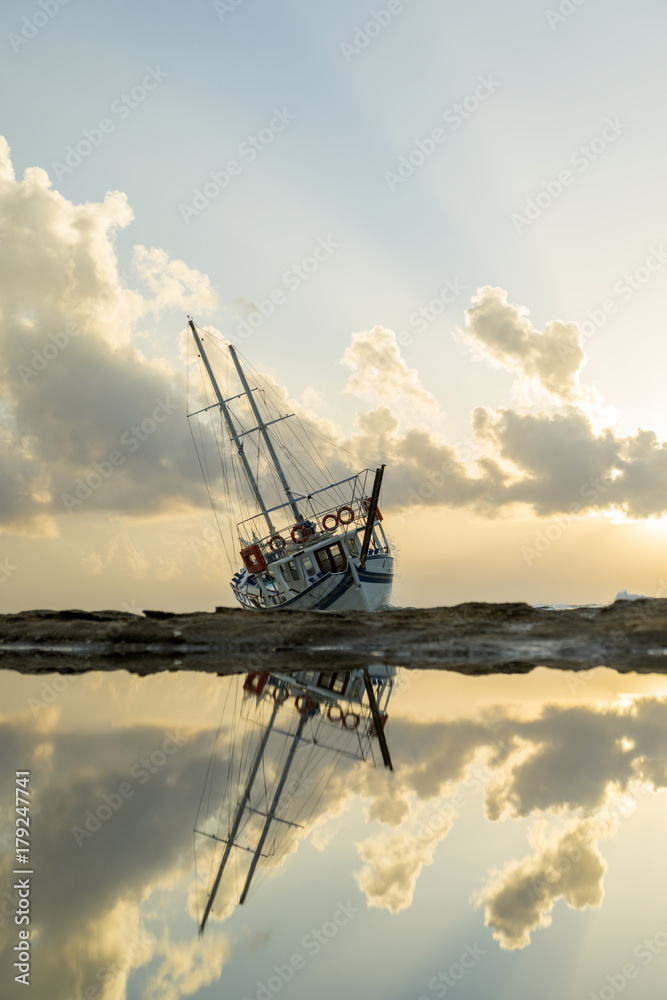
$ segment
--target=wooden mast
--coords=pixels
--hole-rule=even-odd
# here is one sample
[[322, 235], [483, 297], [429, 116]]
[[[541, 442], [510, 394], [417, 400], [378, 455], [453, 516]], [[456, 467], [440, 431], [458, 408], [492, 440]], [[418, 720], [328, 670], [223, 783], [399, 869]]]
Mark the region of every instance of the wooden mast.
[[259, 507], [266, 521], [270, 533], [275, 534], [275, 528], [267, 511], [266, 505], [260, 492], [258, 484], [253, 474], [246, 456], [231, 414], [221, 392], [199, 335], [193, 321], [189, 319], [189, 325], [199, 352], [208, 374], [218, 403], [220, 407], [232, 439], [236, 447], [249, 483]]

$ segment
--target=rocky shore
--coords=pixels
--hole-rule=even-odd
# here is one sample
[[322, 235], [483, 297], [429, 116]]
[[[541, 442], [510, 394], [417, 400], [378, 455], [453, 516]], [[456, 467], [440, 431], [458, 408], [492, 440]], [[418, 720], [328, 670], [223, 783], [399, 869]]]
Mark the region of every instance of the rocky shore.
[[281, 611], [254, 613], [220, 607], [216, 612], [179, 614], [148, 610], [139, 615], [113, 611], [28, 611], [0, 617], [0, 667], [30, 673], [125, 669], [142, 675], [162, 670], [194, 669], [224, 674], [250, 670], [319, 668], [339, 669], [380, 661], [407, 666], [454, 670], [468, 674], [527, 672], [538, 665], [578, 671], [604, 665], [622, 672], [667, 672], [667, 599], [644, 599], [633, 601], [620, 600], [609, 606], [556, 610], [537, 608], [521, 603], [494, 604], [468, 603], [452, 607], [390, 610], [378, 613]]

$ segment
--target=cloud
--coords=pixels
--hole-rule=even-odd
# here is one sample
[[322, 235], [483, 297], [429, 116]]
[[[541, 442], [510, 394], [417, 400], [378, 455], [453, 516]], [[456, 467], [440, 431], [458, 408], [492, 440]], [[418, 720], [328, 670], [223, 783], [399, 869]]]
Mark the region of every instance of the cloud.
[[[460, 337], [474, 348], [478, 356], [516, 374], [520, 387], [537, 386], [550, 401], [550, 409], [538, 411], [475, 406], [471, 419], [472, 438], [454, 447], [432, 430], [401, 425], [394, 408], [386, 404], [357, 417], [358, 430], [345, 444], [357, 453], [378, 455], [388, 466], [385, 491], [389, 503], [404, 506], [423, 504], [467, 507], [487, 516], [520, 504], [541, 517], [563, 513], [573, 516], [614, 510], [634, 519], [660, 516], [667, 512], [667, 444], [659, 441], [654, 431], [639, 428], [635, 433], [621, 436], [605, 425], [598, 391], [580, 382], [580, 372], [586, 360], [582, 335], [575, 323], [552, 322], [540, 334], [529, 321], [527, 309], [507, 303], [507, 292], [499, 288], [484, 287], [474, 296]], [[396, 361], [392, 353], [389, 370], [400, 368]]]
[[[201, 733], [187, 740], [151, 772], [141, 763], [162, 747], [168, 732], [156, 726], [137, 726], [95, 735], [51, 729], [47, 739], [26, 716], [21, 721], [5, 722], [0, 732], [0, 749], [31, 772], [32, 824], [36, 832], [30, 855], [36, 872], [31, 892], [33, 934], [40, 942], [40, 961], [33, 964], [31, 983], [37, 995], [80, 996], [87, 989], [99, 990], [95, 1000], [122, 1000], [129, 973], [161, 953], [160, 936], [152, 932], [146, 908], [155, 892], [190, 876], [191, 862], [187, 849], [192, 837], [191, 826], [198, 802], [201, 775], [206, 769], [212, 733]], [[162, 969], [164, 982], [171, 976], [185, 987], [203, 973], [180, 957], [178, 962]], [[90, 837], [74, 837], [73, 828], [85, 829], [88, 811], [94, 814], [101, 805], [111, 814]], [[11, 975], [13, 935], [0, 935], [0, 975], [9, 982]], [[7, 856], [0, 867], [0, 896], [13, 885], [11, 858]], [[122, 783], [132, 786], [132, 795], [124, 799], [117, 794]], [[45, 741], [52, 747], [49, 754], [44, 754]], [[106, 806], [106, 795], [116, 808]]]
[[530, 944], [530, 935], [533, 929], [551, 926], [551, 913], [558, 899], [564, 898], [573, 910], [600, 906], [604, 895], [602, 882], [607, 866], [597, 847], [596, 840], [610, 831], [607, 827], [594, 821], [586, 820], [572, 824], [561, 836], [542, 843], [537, 837], [533, 853], [521, 861], [510, 864], [505, 870], [494, 875], [478, 898], [478, 905], [484, 905], [486, 925], [492, 928], [494, 939], [500, 942], [501, 948], [509, 950], [523, 948]]
[[[0, 529], [55, 538], [61, 518], [70, 512], [139, 517], [176, 514], [208, 507], [208, 497], [185, 417], [185, 381], [180, 370], [141, 352], [136, 345], [154, 336], [156, 319], [189, 311], [205, 314], [219, 307], [209, 277], [156, 247], [135, 246], [133, 253], [134, 288], [127, 287], [118, 268], [115, 237], [132, 223], [133, 213], [123, 192], [109, 192], [102, 201], [76, 205], [54, 190], [45, 171], [30, 167], [21, 181], [15, 178], [6, 141], [0, 136], [0, 222], [6, 235], [0, 246]], [[383, 506], [438, 505], [469, 508], [487, 517], [521, 507], [543, 517], [559, 514], [580, 515], [610, 511], [638, 519], [667, 514], [667, 448], [649, 428], [622, 436], [601, 422], [599, 394], [580, 380], [586, 358], [578, 325], [553, 319], [540, 331], [532, 325], [527, 308], [510, 303], [506, 290], [484, 286], [474, 295], [459, 335], [483, 360], [512, 372], [523, 392], [538, 394], [543, 410], [475, 406], [466, 438], [450, 444], [438, 428], [443, 416], [436, 400], [402, 356], [395, 333], [381, 326], [353, 334], [341, 360], [350, 372], [344, 391], [372, 402], [373, 408], [358, 413], [352, 434], [312, 410], [319, 405], [310, 393], [299, 404], [272, 378], [264, 377], [280, 408], [293, 407], [307, 432], [292, 451], [287, 437], [280, 448], [310, 466], [320, 485], [307, 435], [311, 434], [334, 479], [347, 477], [358, 462], [387, 465]], [[225, 488], [212, 425], [195, 427], [217, 466], [209, 465], [209, 485], [224, 506]], [[106, 559], [128, 556], [98, 553], [90, 561], [91, 571], [102, 571]], [[278, 437], [288, 425], [276, 424]]]
[[356, 845], [361, 859], [366, 865], [354, 875], [358, 885], [365, 894], [369, 906], [383, 908], [395, 914], [409, 907], [412, 902], [416, 884], [423, 867], [433, 862], [433, 842], [428, 838], [421, 844], [408, 835], [398, 834], [388, 838], [371, 838]]
[[491, 488], [480, 493], [479, 507], [488, 511], [494, 507], [514, 503], [528, 504], [540, 515], [559, 513], [579, 513], [617, 509], [634, 518], [657, 516], [667, 512], [667, 445], [659, 442], [654, 433], [640, 429], [633, 435], [618, 438], [610, 428], [596, 434], [590, 419], [582, 411], [570, 408], [555, 414], [520, 414], [513, 410], [500, 410], [493, 413], [480, 407], [473, 413], [473, 426], [478, 439], [486, 444], [500, 460], [510, 463], [514, 474], [505, 474]]
[[[392, 776], [372, 774], [362, 789], [368, 819], [392, 828], [392, 835], [375, 834], [357, 845], [364, 866], [355, 876], [370, 905], [398, 912], [410, 904], [423, 867], [432, 863], [434, 851], [481, 788], [487, 817], [492, 823], [532, 819], [539, 824], [533, 836], [534, 849], [530, 856], [491, 875], [475, 899], [486, 906], [486, 917], [502, 947], [513, 948], [528, 945], [532, 929], [549, 924], [551, 911], [560, 897], [574, 908], [600, 905], [606, 866], [596, 842], [613, 834], [622, 819], [632, 811], [643, 794], [667, 789], [667, 698], [637, 698], [629, 708], [618, 704], [602, 709], [593, 705], [568, 706], [546, 705], [534, 719], [518, 718], [505, 708], [491, 709], [482, 720], [462, 719], [442, 724], [395, 723], [391, 736], [392, 755], [400, 764]], [[560, 831], [547, 840], [540, 832], [547, 819], [559, 824]], [[392, 808], [390, 791], [397, 802]]]
[[164, 250], [137, 245], [133, 249], [132, 257], [134, 270], [139, 279], [145, 283], [152, 294], [149, 306], [156, 314], [165, 309], [174, 309], [184, 312], [191, 311], [198, 314], [209, 313], [217, 304], [217, 296], [211, 287], [208, 276], [187, 266], [183, 261], [171, 258]]
[[501, 288], [486, 286], [479, 289], [465, 315], [465, 329], [459, 332], [459, 337], [470, 345], [480, 357], [515, 374], [521, 382], [535, 383], [564, 403], [587, 403], [596, 397], [593, 391], [579, 383], [579, 374], [586, 361], [581, 334], [575, 322], [550, 321], [542, 332], [535, 329], [529, 319], [528, 308], [508, 304], [506, 291]]
[[[616, 706], [604, 712], [587, 706], [564, 707], [547, 705], [537, 720], [493, 725], [496, 731], [510, 729], [517, 744], [517, 753], [508, 757], [499, 783], [491, 783], [486, 795], [486, 809], [488, 817], [495, 820], [505, 817], [525, 818], [539, 811], [585, 810], [595, 814], [605, 809], [608, 801], [624, 794], [633, 794], [642, 782], [656, 791], [667, 787], [667, 744], [664, 737], [667, 725], [667, 701], [659, 698], [636, 699], [630, 710]], [[585, 756], [587, 766], [580, 766]]]
[[201, 988], [219, 980], [224, 964], [230, 957], [231, 951], [228, 941], [214, 934], [209, 935], [201, 941], [195, 938], [187, 943], [173, 942], [166, 934], [157, 951], [165, 957], [156, 972], [151, 975], [147, 983], [145, 994], [146, 1000], [179, 1000], [184, 996], [190, 996]]
[[47, 174], [39, 168], [28, 169], [22, 182], [14, 178], [7, 142], [0, 136], [0, 214], [7, 236], [0, 244], [0, 398], [4, 417], [0, 434], [0, 525], [37, 534], [55, 533], [54, 518], [80, 506], [78, 500], [68, 509], [62, 495], [76, 496], [77, 480], [92, 476], [98, 485], [85, 496], [86, 509], [141, 514], [205, 502], [204, 489], [184, 416], [183, 378], [162, 362], [148, 360], [130, 342], [143, 315], [167, 308], [211, 308], [215, 300], [206, 277], [156, 249], [135, 248], [135, 264], [147, 288], [146, 294], [126, 289], [120, 280], [114, 242], [117, 231], [128, 226], [134, 217], [123, 193], [109, 192], [102, 202], [75, 205], [52, 189]]
[[[291, 819], [304, 823], [303, 829], [271, 834], [277, 849], [267, 867], [299, 863], [294, 855], [302, 839], [326, 832], [326, 822], [343, 811], [356, 794], [377, 828], [357, 846], [362, 867], [355, 876], [370, 905], [398, 913], [411, 905], [421, 873], [483, 785], [489, 819], [498, 823], [531, 820], [538, 824], [529, 856], [491, 874], [480, 894], [488, 923], [503, 948], [525, 947], [534, 928], [547, 926], [559, 898], [574, 908], [600, 905], [606, 866], [597, 842], [611, 835], [640, 797], [667, 788], [667, 698], [642, 697], [627, 705], [545, 705], [529, 719], [506, 707], [490, 709], [482, 716], [437, 723], [421, 723], [393, 717], [389, 739], [397, 770], [391, 773], [337, 757], [317, 744], [285, 785]], [[142, 760], [161, 748], [168, 732], [158, 725], [137, 725], [110, 731], [80, 732], [60, 724], [55, 705], [48, 716], [3, 719], [0, 728], [0, 758], [30, 770], [34, 807], [34, 930], [40, 937], [40, 962], [33, 967], [36, 995], [79, 996], [90, 986], [99, 988], [104, 1000], [120, 1000], [131, 971], [147, 966], [155, 996], [188, 995], [218, 977], [230, 952], [220, 927], [212, 926], [205, 940], [214, 941], [199, 954], [188, 937], [165, 936], [163, 922], [185, 920], [191, 883], [192, 826], [210, 756], [213, 731], [196, 732], [153, 773], [144, 774]], [[135, 791], [93, 834], [78, 845], [72, 831], [127, 780]], [[216, 920], [227, 919], [238, 899], [235, 878], [216, 903]], [[11, 970], [11, 934], [0, 935], [0, 975], [8, 980]], [[218, 771], [224, 785], [230, 734], [222, 727]], [[14, 882], [10, 856], [0, 864], [0, 897]], [[279, 750], [263, 769], [269, 796], [278, 770]], [[0, 801], [8, 801], [14, 779], [8, 768], [0, 773]], [[2, 836], [8, 835], [13, 815], [2, 813]], [[559, 830], [547, 838], [542, 831], [548, 821]], [[252, 759], [252, 745], [245, 744], [246, 763]], [[255, 886], [261, 910], [261, 884]]]
[[380, 326], [376, 326], [370, 330], [352, 334], [351, 344], [344, 352], [342, 361], [351, 371], [344, 391], [360, 397], [372, 396], [388, 400], [394, 404], [404, 401], [418, 405], [432, 411], [439, 410], [439, 405], [431, 393], [427, 392], [421, 383], [419, 373], [414, 369], [409, 369], [401, 355], [395, 332]]

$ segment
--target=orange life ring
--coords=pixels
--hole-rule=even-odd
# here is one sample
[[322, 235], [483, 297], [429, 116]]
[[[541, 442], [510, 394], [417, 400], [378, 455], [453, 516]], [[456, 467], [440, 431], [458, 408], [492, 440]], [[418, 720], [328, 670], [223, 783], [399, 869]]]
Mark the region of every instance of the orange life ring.
[[[324, 530], [329, 531], [333, 531], [338, 525], [338, 515], [330, 513], [323, 517], [322, 522], [322, 526]], [[332, 527], [328, 527], [326, 522], [333, 518], [333, 523]]]
[[[294, 526], [291, 530], [291, 537], [293, 542], [297, 543], [301, 543], [307, 540], [311, 533], [309, 528], [306, 524], [302, 523]], [[300, 536], [296, 535], [301, 532]]]
[[[354, 512], [352, 508], [348, 506], [342, 506], [337, 512], [337, 518], [338, 522], [342, 525], [347, 525], [353, 522], [355, 518]], [[342, 516], [343, 512], [349, 512], [349, 517], [344, 520]]]
[[[342, 724], [344, 729], [351, 730], [355, 730], [359, 727], [360, 718], [359, 714], [352, 712], [342, 715]], [[354, 725], [348, 727], [347, 721], [352, 716]]]
[[311, 710], [315, 708], [315, 702], [306, 694], [300, 694], [295, 700], [295, 706], [298, 712], [303, 715], [311, 714]]
[[[289, 697], [289, 691], [285, 688], [279, 687], [273, 688], [273, 700], [279, 704], [283, 704]], [[278, 697], [279, 693], [283, 695], [283, 697]]]
[[[343, 715], [342, 710], [338, 704], [333, 704], [328, 707], [327, 716], [329, 720], [336, 723], [342, 719]], [[339, 712], [339, 716], [333, 719], [331, 713], [333, 709], [337, 709]]]
[[[275, 534], [270, 538], [269, 542], [270, 548], [274, 551], [283, 549], [285, 547], [286, 543], [283, 537], [279, 534]], [[273, 544], [278, 543], [280, 544]]]

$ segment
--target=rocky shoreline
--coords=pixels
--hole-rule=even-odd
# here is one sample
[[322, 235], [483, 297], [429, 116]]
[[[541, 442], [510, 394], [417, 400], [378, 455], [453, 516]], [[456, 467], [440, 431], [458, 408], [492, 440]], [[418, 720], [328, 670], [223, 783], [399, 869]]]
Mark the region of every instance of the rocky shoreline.
[[195, 669], [223, 674], [262, 669], [342, 668], [380, 661], [406, 666], [453, 670], [467, 674], [527, 672], [539, 665], [576, 671], [604, 665], [620, 672], [667, 673], [667, 599], [643, 599], [634, 601], [620, 600], [609, 606], [551, 610], [520, 603], [495, 604], [467, 603], [452, 607], [390, 610], [376, 613], [276, 611], [253, 614], [239, 609], [219, 608], [213, 613], [174, 613], [149, 610], [140, 615], [114, 611], [28, 611], [0, 617], [0, 667], [26, 673], [77, 672], [122, 669], [146, 675], [157, 671]]

